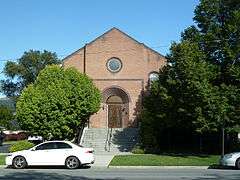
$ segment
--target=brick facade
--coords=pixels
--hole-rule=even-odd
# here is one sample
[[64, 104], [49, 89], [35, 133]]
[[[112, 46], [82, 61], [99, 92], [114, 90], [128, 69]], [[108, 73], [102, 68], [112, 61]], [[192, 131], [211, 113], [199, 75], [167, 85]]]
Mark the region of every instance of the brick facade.
[[[122, 104], [121, 125], [123, 127], [137, 126], [137, 117], [141, 109], [142, 92], [145, 91], [148, 85], [149, 74], [152, 72], [158, 72], [160, 68], [166, 64], [166, 59], [157, 52], [149, 48], [142, 43], [140, 43], [118, 29], [117, 28], [113, 28], [101, 36], [65, 58], [63, 64], [65, 68], [70, 67], [74, 67], [84, 74], [84, 72], [91, 78], [92, 78], [96, 86], [101, 90], [103, 97], [101, 108], [98, 113], [94, 114], [90, 119], [89, 123], [90, 127], [97, 127], [99, 128], [108, 127], [108, 105], [106, 102], [109, 97], [108, 96], [120, 94], [121, 98], [126, 100]], [[109, 71], [107, 67], [107, 61], [114, 57], [120, 59], [122, 66], [121, 71], [114, 73]]]

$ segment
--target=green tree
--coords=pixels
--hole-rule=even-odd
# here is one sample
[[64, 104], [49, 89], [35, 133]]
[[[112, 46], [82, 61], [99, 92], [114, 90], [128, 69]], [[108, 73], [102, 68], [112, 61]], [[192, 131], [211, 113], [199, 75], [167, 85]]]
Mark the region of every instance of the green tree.
[[86, 123], [90, 116], [99, 110], [100, 106], [100, 100], [101, 98], [99, 90], [95, 87], [91, 79], [90, 79], [85, 75], [80, 73], [75, 69], [72, 68], [66, 69], [61, 68], [55, 65], [56, 66], [50, 66], [41, 71], [35, 82], [27, 87], [22, 93], [17, 103], [17, 119], [22, 129], [26, 130], [32, 133], [35, 133], [42, 136], [47, 139], [51, 137], [54, 139], [72, 139], [78, 133], [80, 128]]
[[9, 130], [9, 129], [13, 129], [13, 125], [12, 122], [14, 119], [13, 113], [8, 107], [4, 106], [1, 105], [0, 108], [0, 126], [2, 126]]
[[168, 126], [185, 129], [192, 129], [200, 133], [218, 131], [223, 128], [230, 130], [234, 130], [235, 126], [240, 125], [240, 72], [240, 43], [239, 39], [240, 35], [240, 2], [235, 0], [201, 0], [199, 5], [195, 8], [195, 14], [194, 18], [196, 25], [191, 26], [184, 31], [180, 43], [173, 43], [170, 50], [170, 54], [167, 57], [168, 61], [171, 66], [167, 66], [159, 76], [159, 81], [154, 83], [149, 96], [145, 98], [142, 125], [142, 127], [151, 126], [146, 120], [153, 119], [154, 123], [150, 129], [151, 133], [157, 141], [159, 133], [156, 131], [160, 129]]
[[[209, 63], [217, 69], [213, 79], [208, 79], [208, 88], [200, 92], [205, 93], [205, 103], [203, 107], [198, 109], [199, 114], [203, 114], [206, 118], [198, 118], [196, 122], [198, 125], [200, 131], [206, 129], [218, 129], [221, 127], [227, 127], [229, 128], [234, 127], [234, 124], [239, 124], [239, 106], [240, 76], [239, 75], [240, 69], [240, 2], [236, 0], [202, 0], [195, 10], [195, 14], [194, 18], [196, 25], [189, 28], [182, 34], [183, 40], [190, 41], [193, 43], [198, 43], [200, 49], [205, 55], [204, 61]], [[192, 59], [193, 63], [196, 59]]]
[[39, 51], [30, 50], [30, 51], [24, 53], [22, 57], [15, 62], [13, 61], [9, 61], [5, 64], [4, 71], [3, 69], [4, 75], [8, 78], [5, 80], [1, 80], [1, 92], [5, 94], [6, 96], [11, 97], [19, 96], [24, 87], [25, 87], [29, 84], [34, 82], [38, 75], [40, 71], [46, 67], [48, 65], [55, 64], [59, 64], [60, 60], [58, 59], [56, 54], [45, 50], [43, 52]]

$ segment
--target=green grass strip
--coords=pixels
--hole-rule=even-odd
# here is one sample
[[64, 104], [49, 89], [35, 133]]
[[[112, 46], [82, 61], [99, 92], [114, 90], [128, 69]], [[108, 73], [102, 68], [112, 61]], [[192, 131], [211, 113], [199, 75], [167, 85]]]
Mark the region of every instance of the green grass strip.
[[142, 155], [119, 155], [114, 157], [110, 164], [110, 166], [209, 166], [214, 164], [218, 164], [218, 163], [220, 156], [216, 155], [201, 155], [197, 156], [189, 155], [190, 156], [184, 155], [158, 155], [144, 154]]
[[0, 155], [0, 165], [5, 165], [5, 157], [7, 156], [3, 155]]

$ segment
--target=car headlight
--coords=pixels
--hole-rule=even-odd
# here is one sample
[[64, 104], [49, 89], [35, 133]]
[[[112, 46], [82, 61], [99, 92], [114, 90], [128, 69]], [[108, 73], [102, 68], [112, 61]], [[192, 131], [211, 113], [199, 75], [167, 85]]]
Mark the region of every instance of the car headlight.
[[223, 158], [232, 158], [233, 154], [227, 154], [223, 156], [225, 157]]

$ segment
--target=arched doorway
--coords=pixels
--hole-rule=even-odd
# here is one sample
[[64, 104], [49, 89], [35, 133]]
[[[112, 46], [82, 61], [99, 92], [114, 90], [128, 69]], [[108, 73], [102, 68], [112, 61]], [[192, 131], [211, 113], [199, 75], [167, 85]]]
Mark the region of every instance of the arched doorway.
[[110, 128], [119, 128], [126, 127], [128, 123], [129, 115], [129, 97], [127, 93], [122, 89], [117, 87], [110, 87], [112, 88], [108, 88], [103, 91], [103, 102], [106, 103], [107, 107], [107, 126]]
[[108, 127], [113, 128], [121, 128], [122, 126], [122, 116], [123, 102], [121, 98], [121, 97], [115, 95], [108, 97], [106, 104], [107, 102], [108, 108]]

